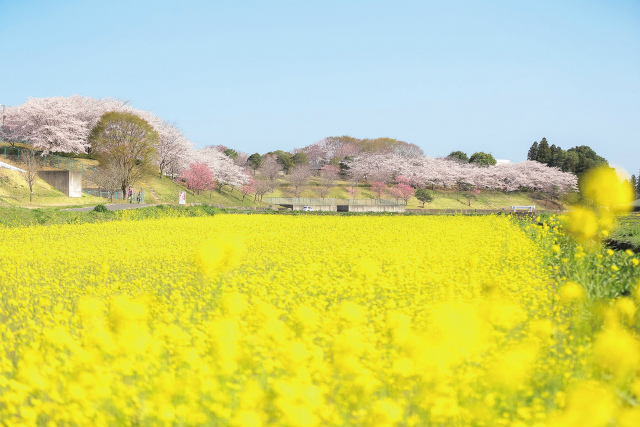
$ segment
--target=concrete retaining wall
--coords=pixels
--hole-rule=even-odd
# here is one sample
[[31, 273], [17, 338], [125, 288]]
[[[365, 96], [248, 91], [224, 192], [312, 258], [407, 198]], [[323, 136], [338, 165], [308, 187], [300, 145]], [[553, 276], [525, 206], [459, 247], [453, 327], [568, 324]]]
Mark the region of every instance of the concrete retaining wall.
[[388, 212], [405, 213], [405, 205], [382, 205], [378, 206], [364, 205], [349, 205], [348, 210], [350, 212]]
[[82, 197], [82, 173], [75, 171], [55, 170], [57, 171], [39, 171], [38, 176], [46, 182], [66, 195], [70, 197]]
[[[337, 212], [337, 205], [311, 205], [314, 211], [320, 211]], [[302, 211], [304, 206], [310, 206], [308, 205], [293, 205], [293, 210], [297, 210]]]

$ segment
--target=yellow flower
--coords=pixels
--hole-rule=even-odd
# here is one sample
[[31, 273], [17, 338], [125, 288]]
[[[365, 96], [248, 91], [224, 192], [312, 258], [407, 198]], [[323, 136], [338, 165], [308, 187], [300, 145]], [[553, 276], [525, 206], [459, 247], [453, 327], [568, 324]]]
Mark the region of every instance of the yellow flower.
[[236, 235], [226, 233], [209, 241], [202, 245], [196, 256], [196, 262], [203, 274], [207, 277], [213, 278], [234, 267], [240, 262], [244, 253], [244, 246], [241, 239]]
[[615, 303], [614, 307], [621, 317], [623, 317], [626, 321], [631, 322], [636, 312], [637, 308], [633, 300], [629, 298], [618, 298]]
[[599, 334], [594, 346], [594, 359], [596, 363], [610, 372], [619, 379], [623, 379], [629, 374], [640, 368], [640, 345], [635, 337], [625, 330], [619, 327], [612, 327]]
[[567, 281], [559, 290], [559, 297], [561, 302], [565, 304], [570, 304], [582, 301], [585, 296], [585, 292], [582, 286], [578, 283], [571, 281]]
[[628, 212], [630, 208], [630, 204], [634, 199], [634, 190], [627, 182], [620, 179], [615, 169], [605, 166], [592, 169], [583, 176], [584, 183], [583, 188], [584, 194], [592, 200], [597, 207], [604, 207], [613, 213], [623, 213]]
[[602, 427], [607, 426], [615, 412], [616, 405], [613, 393], [609, 390], [601, 385], [596, 383], [584, 383], [579, 385], [569, 393], [565, 410], [551, 421], [550, 427]]
[[370, 426], [395, 426], [402, 418], [402, 408], [397, 403], [390, 399], [377, 400], [374, 406], [371, 415]]
[[580, 239], [591, 239], [596, 236], [599, 227], [597, 217], [593, 211], [583, 208], [574, 208], [569, 214], [567, 220], [566, 227], [569, 232]]

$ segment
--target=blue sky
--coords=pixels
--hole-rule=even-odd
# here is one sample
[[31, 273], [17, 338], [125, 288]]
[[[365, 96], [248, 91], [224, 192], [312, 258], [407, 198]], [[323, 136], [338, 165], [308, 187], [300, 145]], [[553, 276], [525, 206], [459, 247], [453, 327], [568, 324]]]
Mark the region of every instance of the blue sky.
[[445, 155], [454, 150], [491, 152], [497, 158], [523, 161], [532, 142], [543, 138], [564, 148], [587, 144], [615, 164], [637, 174], [640, 167], [640, 0], [401, 1], [158, 1], [0, 1], [0, 104], [17, 105], [32, 97], [80, 95], [129, 99], [134, 107], [150, 110], [165, 119], [177, 122], [196, 145], [223, 144], [248, 153], [302, 147], [327, 136], [348, 135], [360, 138], [391, 137], [417, 144], [430, 156]]

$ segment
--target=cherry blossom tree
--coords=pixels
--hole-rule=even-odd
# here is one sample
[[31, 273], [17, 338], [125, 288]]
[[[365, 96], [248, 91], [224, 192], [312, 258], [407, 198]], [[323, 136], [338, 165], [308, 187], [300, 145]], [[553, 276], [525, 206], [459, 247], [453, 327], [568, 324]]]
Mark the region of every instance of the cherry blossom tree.
[[33, 145], [34, 149], [42, 150], [44, 155], [50, 152], [69, 152], [78, 153], [91, 152], [91, 144], [88, 139], [91, 131], [96, 125], [103, 114], [107, 112], [117, 112], [134, 114], [149, 123], [160, 136], [156, 147], [158, 167], [162, 173], [178, 174], [183, 169], [188, 167], [194, 145], [185, 137], [176, 125], [161, 119], [151, 112], [133, 108], [127, 101], [110, 98], [98, 99], [75, 95], [68, 97], [30, 98], [23, 104], [6, 109], [4, 125], [2, 131], [9, 138], [9, 143], [24, 140]]
[[260, 174], [268, 179], [273, 182], [282, 170], [282, 166], [278, 163], [276, 155], [264, 155], [263, 158], [262, 163], [259, 169]]
[[444, 159], [425, 157], [406, 158], [392, 154], [376, 154], [372, 155], [364, 154], [353, 159], [348, 162], [350, 176], [362, 177], [379, 182], [390, 182], [383, 177], [395, 175], [396, 181], [415, 187], [449, 187], [457, 185], [463, 188], [472, 187], [506, 191], [515, 191], [521, 188], [528, 188], [534, 190], [555, 192], [554, 187], [558, 188], [561, 193], [577, 187], [577, 178], [572, 174], [563, 172], [556, 168], [552, 168], [538, 162], [528, 161], [512, 164], [500, 164], [493, 166], [480, 167], [474, 164], [455, 162]]
[[197, 161], [204, 163], [212, 172], [216, 182], [218, 191], [222, 193], [222, 188], [226, 185], [230, 186], [232, 193], [234, 188], [239, 187], [247, 183], [249, 178], [242, 168], [236, 165], [231, 158], [227, 156], [214, 146], [209, 146], [196, 151], [194, 156]]
[[180, 178], [186, 183], [187, 188], [195, 194], [200, 194], [200, 191], [209, 189], [213, 187], [215, 182], [212, 171], [203, 163], [192, 163], [189, 168], [181, 172]]
[[237, 166], [244, 167], [246, 166], [249, 155], [248, 153], [244, 152], [239, 152], [238, 151], [237, 156], [234, 160], [234, 162]]
[[256, 183], [252, 176], [249, 176], [246, 184], [241, 187], [241, 192], [243, 196], [242, 199], [244, 201], [246, 196], [250, 194], [254, 194], [256, 191]]
[[262, 201], [265, 194], [273, 192], [277, 185], [274, 181], [266, 180], [255, 180], [255, 193], [254, 202], [256, 199]]
[[186, 138], [181, 130], [174, 124], [165, 122], [160, 126], [159, 137], [159, 141], [157, 145], [157, 155], [159, 171], [161, 177], [166, 174], [174, 174], [184, 169], [189, 162], [193, 149], [193, 144]]
[[289, 176], [289, 180], [293, 188], [293, 192], [295, 197], [300, 197], [300, 194], [304, 191], [304, 187], [309, 181], [313, 175], [313, 170], [307, 165], [299, 165], [294, 167], [293, 167]]
[[402, 199], [403, 194], [401, 190], [398, 186], [391, 186], [393, 187], [388, 187], [388, 191], [391, 196], [395, 199], [398, 200], [398, 199]]
[[400, 198], [404, 200], [405, 204], [405, 205], [409, 202], [407, 201], [413, 197], [414, 197], [415, 192], [414, 188], [407, 184], [402, 183], [398, 183], [396, 187], [398, 189], [400, 196]]
[[78, 115], [78, 110], [65, 101], [63, 97], [53, 97], [51, 98], [30, 98], [24, 104], [7, 109], [6, 113], [5, 126], [8, 132], [15, 138], [28, 141], [35, 149], [42, 150], [46, 155], [50, 152], [85, 152], [88, 146], [87, 138], [90, 132], [89, 124], [83, 121]]
[[346, 190], [348, 192], [352, 199], [357, 199], [362, 190], [361, 187], [347, 187]]
[[362, 189], [358, 186], [359, 184], [359, 179], [350, 179], [348, 183], [348, 188], [347, 186], [346, 190], [353, 199], [357, 199], [358, 195], [361, 193]]
[[34, 202], [33, 201], [33, 187], [37, 179], [37, 174], [41, 164], [40, 156], [35, 155], [32, 150], [21, 150], [19, 161], [21, 162], [21, 169], [20, 173], [26, 182], [29, 188], [30, 194], [30, 203]]
[[377, 197], [377, 199], [380, 199], [387, 189], [387, 185], [383, 182], [372, 182], [371, 185], [371, 191], [375, 193]]
[[322, 198], [325, 198], [329, 193], [334, 185], [334, 183], [339, 177], [339, 173], [340, 169], [338, 167], [331, 165], [324, 165], [320, 171], [320, 177], [319, 181], [320, 185], [318, 192], [319, 192]]

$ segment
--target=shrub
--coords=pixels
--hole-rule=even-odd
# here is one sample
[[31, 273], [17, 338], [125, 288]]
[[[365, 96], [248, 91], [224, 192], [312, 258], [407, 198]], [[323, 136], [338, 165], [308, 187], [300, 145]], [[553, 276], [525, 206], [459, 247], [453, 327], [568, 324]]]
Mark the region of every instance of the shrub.
[[101, 213], [105, 213], [109, 211], [108, 210], [107, 207], [103, 204], [98, 204], [98, 205], [94, 207], [93, 211]]

